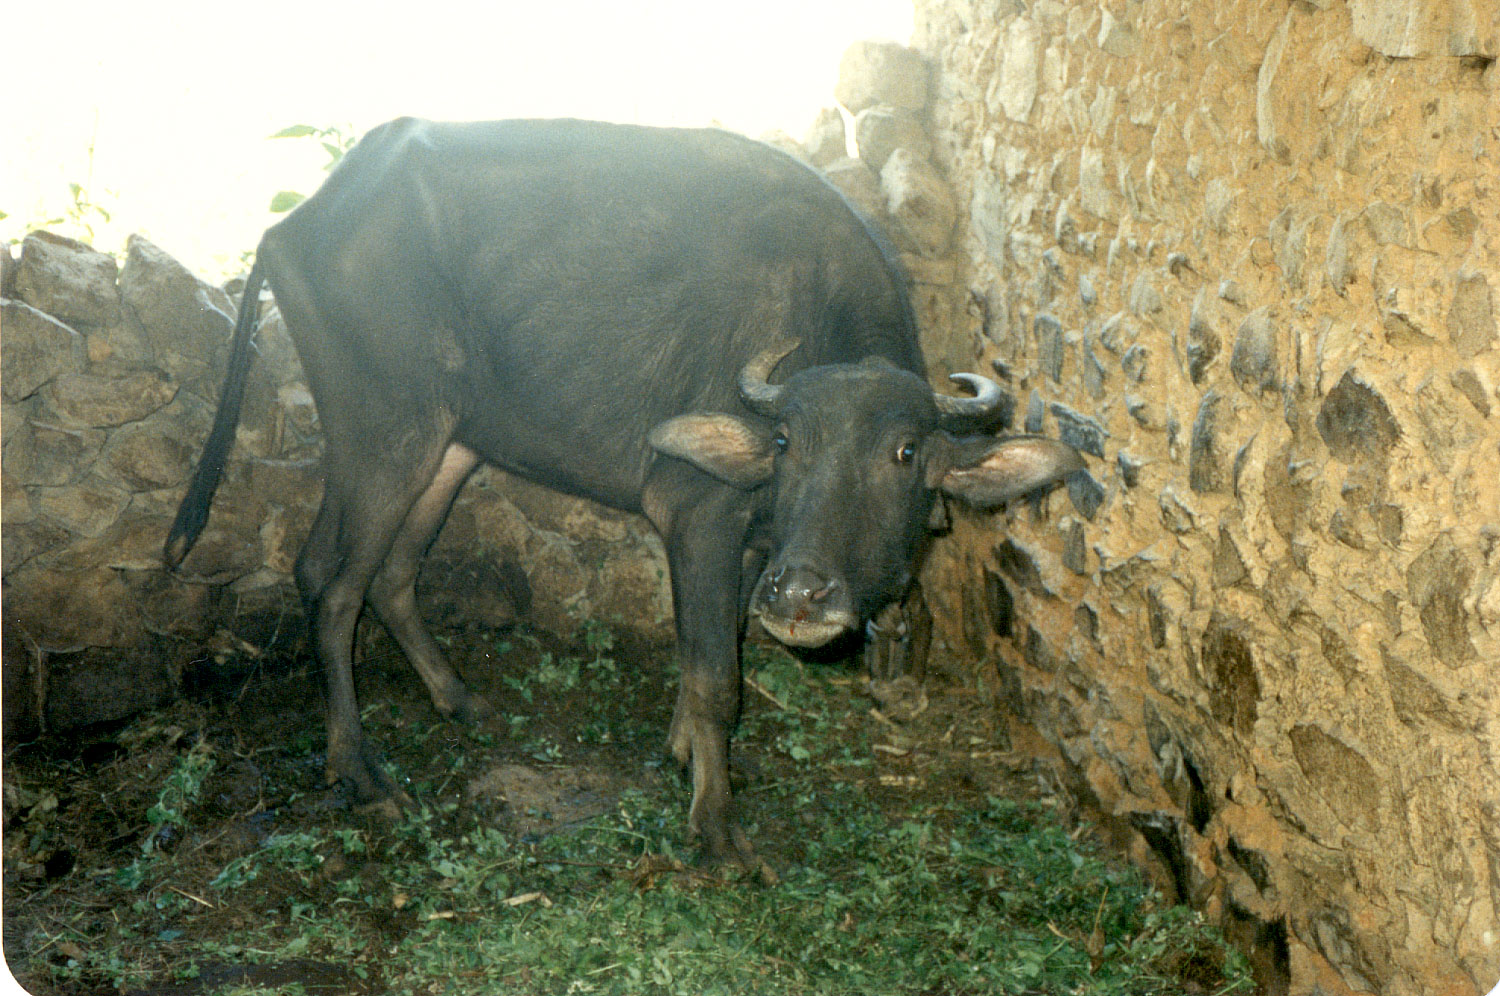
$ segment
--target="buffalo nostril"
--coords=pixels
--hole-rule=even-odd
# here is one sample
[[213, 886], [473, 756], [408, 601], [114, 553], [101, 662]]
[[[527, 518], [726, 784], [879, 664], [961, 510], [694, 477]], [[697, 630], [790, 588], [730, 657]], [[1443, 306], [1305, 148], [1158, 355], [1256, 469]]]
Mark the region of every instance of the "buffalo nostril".
[[832, 593], [836, 586], [836, 581], [829, 581], [825, 586], [818, 590], [810, 593], [810, 599], [814, 602], [822, 602]]

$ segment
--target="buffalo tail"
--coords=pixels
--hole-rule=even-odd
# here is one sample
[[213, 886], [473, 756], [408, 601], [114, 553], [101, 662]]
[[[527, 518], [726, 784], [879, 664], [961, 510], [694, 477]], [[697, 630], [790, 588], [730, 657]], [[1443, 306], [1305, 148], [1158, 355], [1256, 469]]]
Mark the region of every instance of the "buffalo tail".
[[197, 540], [207, 522], [210, 507], [236, 434], [249, 370], [253, 356], [252, 340], [256, 326], [259, 297], [265, 279], [258, 256], [245, 283], [233, 337], [226, 375], [212, 429], [164, 545], [163, 558], [169, 570], [179, 566]]

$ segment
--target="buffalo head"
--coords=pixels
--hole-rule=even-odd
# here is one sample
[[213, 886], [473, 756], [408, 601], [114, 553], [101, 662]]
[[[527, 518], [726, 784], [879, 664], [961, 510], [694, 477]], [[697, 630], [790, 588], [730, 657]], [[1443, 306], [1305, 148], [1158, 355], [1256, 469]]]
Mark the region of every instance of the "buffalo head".
[[656, 451], [684, 460], [736, 488], [770, 490], [769, 558], [751, 598], [751, 610], [778, 641], [802, 647], [820, 646], [848, 631], [905, 592], [939, 493], [980, 509], [993, 508], [1056, 481], [1084, 465], [1072, 447], [1040, 436], [995, 437], [957, 434], [954, 430], [997, 406], [1003, 397], [994, 382], [970, 373], [952, 377], [976, 390], [976, 398], [936, 395], [921, 378], [880, 358], [808, 368], [773, 386], [766, 381], [772, 369], [794, 347], [781, 344], [749, 363], [739, 377], [741, 394], [754, 419], [726, 413], [697, 413], [676, 417], [656, 427], [649, 440]]

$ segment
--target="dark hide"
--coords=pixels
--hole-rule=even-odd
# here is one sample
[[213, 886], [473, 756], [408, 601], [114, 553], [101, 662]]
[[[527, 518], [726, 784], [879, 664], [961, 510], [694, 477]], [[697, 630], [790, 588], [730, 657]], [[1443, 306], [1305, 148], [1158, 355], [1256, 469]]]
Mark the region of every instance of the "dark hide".
[[[367, 605], [389, 629], [422, 677], [441, 713], [479, 720], [489, 708], [458, 679], [416, 614], [413, 581], [460, 485], [481, 459], [567, 493], [647, 515], [663, 537], [670, 565], [682, 677], [669, 743], [694, 776], [691, 824], [712, 860], [757, 864], [731, 809], [727, 752], [740, 701], [739, 644], [749, 603], [788, 642], [813, 643], [850, 627], [903, 592], [938, 490], [985, 508], [1055, 480], [1079, 464], [1075, 453], [1055, 442], [952, 437], [926, 386], [906, 290], [877, 239], [831, 187], [791, 157], [723, 131], [651, 129], [566, 120], [442, 124], [403, 118], [375, 129], [347, 155], [320, 190], [264, 235], [246, 292], [216, 424], [165, 548], [168, 565], [179, 564], [203, 527], [238, 415], [262, 273], [272, 289], [296, 343], [325, 434], [325, 498], [295, 570], [327, 689], [328, 770], [368, 801], [407, 801], [362, 734], [350, 669], [355, 622]], [[775, 401], [742, 402], [736, 376], [774, 343], [802, 343], [778, 368], [788, 380]]]

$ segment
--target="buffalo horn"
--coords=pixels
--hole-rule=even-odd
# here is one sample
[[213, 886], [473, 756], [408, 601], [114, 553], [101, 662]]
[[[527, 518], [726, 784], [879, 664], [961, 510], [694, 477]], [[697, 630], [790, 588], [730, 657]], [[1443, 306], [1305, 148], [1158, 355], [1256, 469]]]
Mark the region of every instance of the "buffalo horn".
[[770, 374], [784, 358], [799, 347], [800, 340], [778, 340], [746, 364], [741, 370], [738, 380], [739, 389], [745, 405], [758, 414], [767, 416], [774, 415], [782, 388], [768, 383]]
[[948, 378], [955, 383], [967, 384], [975, 393], [975, 397], [969, 398], [956, 397], [934, 393], [934, 400], [941, 414], [950, 417], [976, 417], [991, 414], [1001, 403], [1005, 395], [997, 384], [984, 376], [968, 373], [954, 373]]

